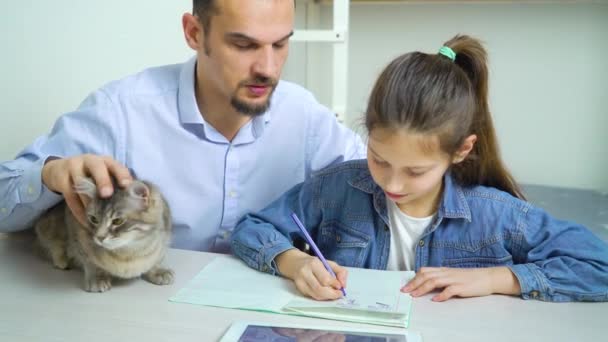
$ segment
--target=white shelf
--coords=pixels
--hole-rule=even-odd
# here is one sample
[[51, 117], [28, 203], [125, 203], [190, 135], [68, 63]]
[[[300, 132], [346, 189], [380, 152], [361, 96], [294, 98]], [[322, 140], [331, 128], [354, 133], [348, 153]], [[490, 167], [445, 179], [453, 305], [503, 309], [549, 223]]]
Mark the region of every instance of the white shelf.
[[[346, 112], [347, 97], [348, 67], [348, 40], [349, 18], [349, 8], [350, 4], [349, 0], [335, 0], [333, 3], [333, 28], [329, 30], [317, 30], [313, 29], [299, 30], [295, 30], [292, 40], [296, 41], [318, 43], [326, 43], [333, 44], [333, 68], [331, 109], [335, 112], [340, 121], [344, 121], [344, 116]], [[314, 22], [318, 21], [319, 11], [319, 2], [308, 1], [307, 5], [310, 9], [307, 13], [307, 22]]]

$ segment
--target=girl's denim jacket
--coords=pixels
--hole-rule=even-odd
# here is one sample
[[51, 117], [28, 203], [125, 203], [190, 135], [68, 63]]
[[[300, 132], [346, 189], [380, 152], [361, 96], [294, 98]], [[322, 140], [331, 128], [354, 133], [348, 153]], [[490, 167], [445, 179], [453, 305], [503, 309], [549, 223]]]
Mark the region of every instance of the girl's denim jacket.
[[[416, 271], [425, 266], [470, 268], [501, 266], [508, 266], [519, 280], [522, 297], [550, 301], [608, 301], [608, 245], [583, 226], [553, 218], [544, 211], [497, 189], [482, 186], [464, 187], [457, 185], [447, 173], [444, 179], [444, 190], [437, 214], [420, 238], [415, 248], [416, 261], [415, 266]], [[390, 239], [385, 194], [373, 180], [364, 159], [343, 163], [318, 172], [310, 179], [294, 187], [262, 211], [245, 216], [236, 227], [232, 235], [231, 244], [233, 253], [255, 269], [274, 274], [279, 273], [273, 259], [279, 254], [293, 248], [293, 239], [302, 236], [290, 215], [292, 211], [297, 214], [325, 257], [344, 266], [377, 269], [386, 269], [390, 245]]]

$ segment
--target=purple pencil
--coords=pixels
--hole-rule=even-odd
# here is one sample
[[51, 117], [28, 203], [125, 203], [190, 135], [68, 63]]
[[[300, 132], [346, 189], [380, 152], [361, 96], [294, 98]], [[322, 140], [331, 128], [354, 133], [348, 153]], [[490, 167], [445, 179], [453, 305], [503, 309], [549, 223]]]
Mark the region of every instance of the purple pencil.
[[[333, 271], [321, 252], [318, 248], [306, 229], [301, 222], [295, 213], [292, 212], [291, 217], [302, 232], [304, 236], [308, 243], [312, 248], [317, 257], [320, 259], [324, 266], [333, 277], [337, 277]], [[343, 295], [346, 296], [345, 288], [341, 288]]]

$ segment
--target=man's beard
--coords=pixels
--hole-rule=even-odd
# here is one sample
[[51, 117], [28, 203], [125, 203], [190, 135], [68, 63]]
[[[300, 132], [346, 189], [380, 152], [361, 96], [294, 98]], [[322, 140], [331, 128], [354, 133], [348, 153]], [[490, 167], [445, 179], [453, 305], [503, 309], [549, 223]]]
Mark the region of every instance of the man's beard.
[[240, 82], [239, 87], [236, 89], [243, 87], [254, 84], [257, 85], [261, 85], [270, 87], [269, 93], [267, 99], [264, 103], [260, 104], [252, 104], [242, 100], [238, 99], [236, 92], [232, 95], [230, 102], [234, 109], [238, 112], [246, 116], [254, 117], [259, 116], [266, 112], [270, 108], [271, 100], [273, 94], [276, 87], [277, 81], [267, 78], [257, 78], [255, 82], [247, 81]]
[[236, 111], [244, 115], [253, 117], [262, 115], [264, 113], [269, 109], [270, 105], [270, 101], [272, 94], [272, 92], [264, 103], [260, 104], [251, 104], [241, 100], [236, 97], [236, 95], [231, 98], [231, 104]]

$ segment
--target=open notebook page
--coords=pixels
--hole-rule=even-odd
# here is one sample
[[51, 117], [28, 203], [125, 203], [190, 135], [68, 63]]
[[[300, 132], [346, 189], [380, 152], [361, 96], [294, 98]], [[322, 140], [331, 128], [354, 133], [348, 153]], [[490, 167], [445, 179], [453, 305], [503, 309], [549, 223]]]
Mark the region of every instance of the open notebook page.
[[346, 297], [335, 301], [317, 301], [307, 298], [300, 294], [291, 280], [253, 270], [236, 258], [228, 256], [219, 256], [209, 264], [170, 300], [174, 302], [180, 302], [210, 306], [307, 316], [372, 324], [407, 327], [411, 306], [411, 297], [399, 291], [400, 287], [414, 276], [414, 272], [402, 272], [384, 271], [349, 268], [349, 272]]

